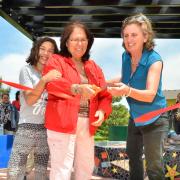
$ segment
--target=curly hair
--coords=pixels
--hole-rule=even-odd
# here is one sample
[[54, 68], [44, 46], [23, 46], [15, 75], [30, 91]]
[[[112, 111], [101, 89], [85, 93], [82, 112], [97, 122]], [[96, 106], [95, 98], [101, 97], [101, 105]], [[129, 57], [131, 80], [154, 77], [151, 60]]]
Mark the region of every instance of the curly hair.
[[68, 41], [71, 34], [73, 32], [74, 28], [78, 27], [83, 29], [84, 30], [88, 40], [88, 44], [87, 49], [85, 53], [82, 58], [82, 61], [87, 61], [89, 59], [90, 55], [90, 50], [94, 41], [94, 37], [93, 35], [87, 27], [86, 25], [79, 21], [73, 21], [69, 23], [65, 26], [65, 27], [62, 33], [61, 37], [60, 50], [60, 54], [63, 56], [68, 57], [72, 57], [72, 56], [68, 50], [68, 49], [66, 45], [67, 41]]
[[39, 56], [38, 58], [40, 46], [45, 42], [49, 42], [53, 44], [54, 48], [54, 53], [58, 53], [58, 48], [56, 43], [54, 39], [47, 37], [41, 37], [39, 38], [34, 42], [32, 47], [31, 50], [30, 54], [26, 61], [27, 63], [31, 65], [35, 65], [36, 66], [38, 62]]
[[[151, 22], [144, 14], [140, 13], [139, 14], [128, 17], [122, 22], [121, 33], [121, 35], [122, 39], [124, 35], [123, 34], [124, 30], [126, 26], [131, 24], [135, 24], [139, 25], [142, 29], [143, 30], [143, 34], [146, 36], [148, 36], [147, 40], [148, 41], [144, 43], [144, 49], [145, 47], [148, 51], [149, 50], [153, 49], [155, 45], [154, 40], [154, 35], [155, 37], [154, 31], [153, 31]], [[123, 43], [123, 47], [125, 48], [124, 41]]]

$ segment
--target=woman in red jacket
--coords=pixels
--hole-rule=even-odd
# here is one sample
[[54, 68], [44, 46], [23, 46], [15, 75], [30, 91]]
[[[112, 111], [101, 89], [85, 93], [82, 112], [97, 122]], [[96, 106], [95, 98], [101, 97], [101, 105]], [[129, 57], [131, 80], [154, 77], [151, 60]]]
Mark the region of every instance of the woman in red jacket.
[[16, 100], [12, 101], [12, 105], [15, 106], [18, 111], [20, 111], [20, 98], [19, 100], [20, 96], [20, 91], [17, 91], [15, 95], [15, 99]]
[[93, 36], [85, 25], [78, 21], [72, 22], [67, 25], [64, 30], [61, 37], [61, 50], [59, 55], [54, 55], [49, 60], [44, 70], [45, 74], [54, 69], [58, 70], [61, 73], [62, 77], [55, 82], [48, 83], [46, 88], [49, 93], [46, 111], [46, 118], [45, 125], [47, 129], [48, 141], [51, 157], [51, 165], [50, 180], [68, 180], [70, 179], [72, 167], [74, 162], [75, 180], [90, 180], [94, 166], [94, 138], [93, 136], [97, 129], [108, 116], [111, 112], [111, 106], [112, 96], [105, 90], [103, 90], [106, 85], [102, 71], [96, 63], [89, 59], [89, 52], [94, 40]]

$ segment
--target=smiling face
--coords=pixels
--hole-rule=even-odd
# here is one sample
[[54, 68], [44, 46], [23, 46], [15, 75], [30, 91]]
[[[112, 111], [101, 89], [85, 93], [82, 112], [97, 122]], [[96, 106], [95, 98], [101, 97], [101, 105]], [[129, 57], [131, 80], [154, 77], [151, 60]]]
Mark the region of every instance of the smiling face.
[[72, 56], [73, 59], [76, 60], [81, 60], [82, 57], [85, 53], [87, 49], [88, 44], [88, 40], [85, 32], [84, 29], [83, 29], [79, 27], [75, 27], [72, 32], [70, 36], [69, 37], [68, 42], [67, 40], [66, 45], [68, 49], [68, 50]]
[[54, 46], [51, 42], [47, 41], [45, 42], [43, 42], [40, 47], [39, 50], [39, 54], [38, 52], [39, 59], [37, 65], [38, 66], [44, 66], [47, 62], [49, 58], [54, 52]]
[[147, 35], [144, 34], [143, 31], [142, 27], [137, 24], [133, 23], [135, 24], [129, 24], [124, 28], [123, 33], [123, 40], [126, 50], [131, 54], [136, 54], [138, 52], [142, 52], [143, 48], [144, 48], [144, 44], [147, 40]]

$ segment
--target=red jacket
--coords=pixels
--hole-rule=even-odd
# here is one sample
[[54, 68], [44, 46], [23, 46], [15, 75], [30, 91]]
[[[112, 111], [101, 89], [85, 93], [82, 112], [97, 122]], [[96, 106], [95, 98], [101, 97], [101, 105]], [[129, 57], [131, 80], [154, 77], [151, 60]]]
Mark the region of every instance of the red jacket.
[[19, 112], [20, 110], [20, 101], [18, 100], [14, 100], [12, 103], [13, 107], [14, 105]]
[[[53, 69], [57, 70], [62, 73], [62, 78], [48, 83], [46, 87], [48, 94], [48, 101], [46, 109], [45, 118], [45, 126], [47, 129], [65, 133], [76, 133], [76, 128], [78, 116], [79, 107], [80, 103], [80, 95], [73, 96], [71, 92], [71, 84], [80, 84], [80, 76], [78, 72], [75, 67], [75, 65], [71, 59], [72, 58], [66, 58], [59, 55], [54, 54], [49, 60], [47, 64], [44, 69], [44, 74]], [[89, 109], [90, 107], [89, 114], [89, 131], [92, 136], [96, 131], [97, 127], [91, 125], [91, 123], [97, 120], [95, 117], [95, 112], [99, 109], [104, 110], [105, 114], [105, 119], [108, 117], [112, 110], [111, 104], [112, 100], [112, 96], [105, 90], [103, 90], [90, 100]], [[85, 62], [84, 67], [88, 80], [90, 84], [94, 84], [100, 87], [105, 87], [106, 83], [101, 69], [96, 65], [94, 61], [89, 60]], [[57, 97], [62, 95], [62, 97]]]

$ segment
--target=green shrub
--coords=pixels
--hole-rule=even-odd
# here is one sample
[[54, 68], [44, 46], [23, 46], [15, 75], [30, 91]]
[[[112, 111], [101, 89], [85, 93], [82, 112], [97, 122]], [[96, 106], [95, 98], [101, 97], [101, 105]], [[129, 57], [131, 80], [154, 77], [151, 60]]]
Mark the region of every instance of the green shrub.
[[95, 136], [95, 140], [97, 141], [104, 140], [108, 140], [109, 130], [109, 126], [128, 125], [129, 114], [128, 110], [124, 105], [120, 104], [121, 97], [114, 97], [113, 100], [112, 105], [112, 109], [113, 109], [111, 114], [108, 119], [104, 122], [103, 123], [98, 129]]

